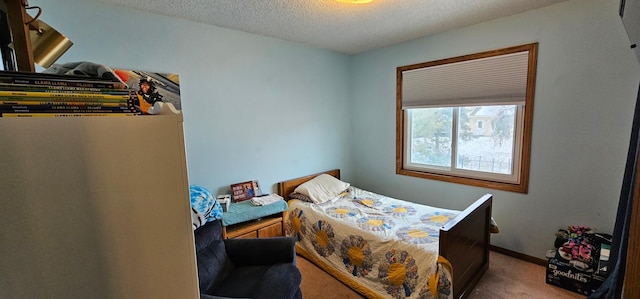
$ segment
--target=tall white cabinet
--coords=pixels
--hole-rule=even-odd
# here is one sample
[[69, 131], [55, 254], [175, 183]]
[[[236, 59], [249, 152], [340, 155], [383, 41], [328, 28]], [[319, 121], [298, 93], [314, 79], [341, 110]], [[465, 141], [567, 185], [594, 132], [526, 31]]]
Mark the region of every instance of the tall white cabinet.
[[164, 298], [199, 298], [193, 234], [191, 224], [182, 115], [123, 117], [15, 118], [0, 118], [0, 299], [39, 298], [111, 298], [115, 299]]

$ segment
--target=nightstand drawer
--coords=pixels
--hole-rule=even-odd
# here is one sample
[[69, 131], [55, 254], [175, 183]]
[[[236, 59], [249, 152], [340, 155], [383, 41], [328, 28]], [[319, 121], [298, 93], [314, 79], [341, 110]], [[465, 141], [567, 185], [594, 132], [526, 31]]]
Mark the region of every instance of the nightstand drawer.
[[283, 218], [281, 213], [276, 217], [269, 217], [245, 222], [229, 226], [223, 226], [223, 239], [242, 238], [263, 238], [283, 236]]
[[259, 236], [256, 233], [256, 231], [253, 231], [240, 235], [233, 237], [234, 239], [249, 238], [256, 238]]
[[257, 230], [257, 234], [259, 238], [266, 238], [283, 236], [283, 229], [282, 222], [278, 222]]

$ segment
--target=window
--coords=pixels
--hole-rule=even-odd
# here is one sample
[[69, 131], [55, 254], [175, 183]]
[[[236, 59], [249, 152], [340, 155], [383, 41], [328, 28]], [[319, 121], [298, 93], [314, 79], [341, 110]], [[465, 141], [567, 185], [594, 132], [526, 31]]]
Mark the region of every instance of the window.
[[537, 49], [537, 43], [401, 67], [397, 67], [397, 95], [396, 172], [400, 174], [523, 193], [527, 192], [530, 154], [531, 128]]

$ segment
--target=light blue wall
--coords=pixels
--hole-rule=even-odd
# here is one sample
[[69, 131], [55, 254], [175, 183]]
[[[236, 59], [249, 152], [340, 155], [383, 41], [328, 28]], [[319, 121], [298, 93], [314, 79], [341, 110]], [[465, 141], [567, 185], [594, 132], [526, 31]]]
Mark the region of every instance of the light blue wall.
[[[264, 191], [275, 192], [275, 182], [332, 168], [341, 168], [345, 177], [349, 179], [350, 159], [350, 56], [293, 43], [225, 29], [88, 1], [73, 0], [33, 1], [29, 4], [43, 6], [42, 19], [70, 38], [75, 43], [58, 62], [89, 61], [122, 68], [173, 73], [180, 75], [189, 178], [190, 183], [205, 186], [217, 193], [227, 191], [230, 184], [255, 179], [259, 180]], [[146, 132], [143, 134], [161, 134], [161, 132]]]
[[[342, 168], [344, 179], [358, 186], [392, 196], [449, 208], [463, 208], [483, 193], [495, 194], [494, 214], [502, 233], [492, 236], [494, 245], [540, 258], [553, 244], [555, 230], [570, 224], [587, 224], [603, 232], [612, 232], [623, 173], [640, 70], [637, 60], [628, 47], [628, 41], [617, 13], [618, 0], [575, 0], [365, 53], [349, 56], [307, 46], [186, 21], [78, 0], [39, 1], [31, 0], [30, 4], [44, 7], [43, 19], [71, 38], [75, 44], [59, 62], [86, 60], [119, 67], [180, 74], [190, 182], [221, 191], [232, 183], [253, 179], [260, 180], [263, 188], [274, 188], [277, 181], [332, 168]], [[525, 195], [395, 175], [395, 70], [398, 66], [527, 43], [540, 42], [534, 117], [532, 156], [529, 193]]]
[[[357, 55], [353, 59], [353, 109], [357, 112], [352, 119], [355, 182], [366, 189], [419, 202], [460, 209], [485, 193], [494, 193], [493, 214], [502, 231], [492, 237], [492, 244], [542, 259], [546, 250], [553, 248], [556, 230], [571, 224], [586, 224], [602, 232], [612, 233], [622, 180], [640, 71], [637, 59], [629, 48], [629, 42], [617, 12], [619, 0], [573, 0], [537, 10], [468, 27]], [[534, 112], [529, 193], [523, 194], [499, 191], [410, 177], [395, 175], [395, 69], [400, 66], [523, 44], [539, 41], [538, 67]]]

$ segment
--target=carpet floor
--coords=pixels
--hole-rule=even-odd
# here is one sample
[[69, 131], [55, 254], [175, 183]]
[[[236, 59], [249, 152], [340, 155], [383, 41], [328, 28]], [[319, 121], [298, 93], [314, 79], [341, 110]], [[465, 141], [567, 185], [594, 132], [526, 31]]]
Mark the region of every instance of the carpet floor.
[[[585, 296], [557, 287], [545, 283], [545, 267], [491, 251], [490, 256], [490, 265], [488, 270], [472, 293], [468, 298], [475, 299], [539, 298], [560, 299], [586, 298]], [[297, 263], [302, 275], [301, 287], [303, 298], [308, 299], [320, 298], [327, 299], [337, 298], [354, 299], [359, 299], [363, 297], [302, 257], [298, 256]]]

